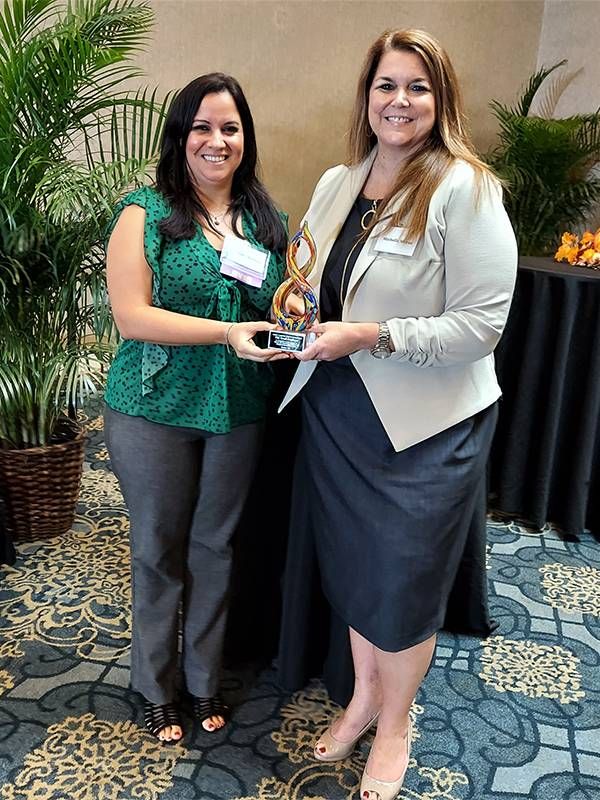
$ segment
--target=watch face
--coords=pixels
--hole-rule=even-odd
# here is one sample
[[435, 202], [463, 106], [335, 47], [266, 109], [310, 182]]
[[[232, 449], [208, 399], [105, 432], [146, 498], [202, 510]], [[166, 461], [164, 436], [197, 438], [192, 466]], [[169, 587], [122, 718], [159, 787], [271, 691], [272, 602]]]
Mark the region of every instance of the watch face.
[[383, 359], [388, 358], [391, 354], [390, 350], [384, 349], [375, 349], [371, 351], [371, 353], [373, 357], [379, 359]]

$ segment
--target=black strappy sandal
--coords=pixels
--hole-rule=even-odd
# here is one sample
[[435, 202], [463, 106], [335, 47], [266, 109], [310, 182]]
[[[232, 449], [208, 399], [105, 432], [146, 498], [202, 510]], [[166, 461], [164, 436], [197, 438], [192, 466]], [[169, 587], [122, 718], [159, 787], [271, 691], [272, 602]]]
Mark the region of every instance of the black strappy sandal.
[[144, 720], [145, 726], [157, 740], [166, 745], [176, 744], [181, 742], [183, 738], [183, 733], [180, 738], [167, 740], [158, 738], [160, 731], [169, 726], [179, 726], [183, 732], [183, 728], [178, 711], [174, 703], [169, 703], [162, 705], [152, 703], [144, 699]]
[[224, 702], [221, 695], [217, 693], [215, 696], [208, 698], [191, 696], [193, 712], [194, 717], [198, 719], [204, 731], [211, 733], [221, 730], [225, 725], [218, 728], [214, 728], [212, 731], [206, 728], [203, 723], [209, 720], [211, 717], [218, 716], [222, 717], [226, 725], [230, 717], [230, 708]]

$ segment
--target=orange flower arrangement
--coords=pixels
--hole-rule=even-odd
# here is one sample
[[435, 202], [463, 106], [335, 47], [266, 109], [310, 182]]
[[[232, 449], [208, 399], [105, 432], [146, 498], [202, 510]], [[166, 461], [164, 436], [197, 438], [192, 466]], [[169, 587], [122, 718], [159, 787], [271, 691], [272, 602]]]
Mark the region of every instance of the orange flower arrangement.
[[554, 257], [556, 261], [566, 261], [572, 265], [600, 269], [600, 228], [594, 233], [588, 231], [584, 232], [581, 237], [567, 232], [563, 233], [560, 246], [556, 252]]

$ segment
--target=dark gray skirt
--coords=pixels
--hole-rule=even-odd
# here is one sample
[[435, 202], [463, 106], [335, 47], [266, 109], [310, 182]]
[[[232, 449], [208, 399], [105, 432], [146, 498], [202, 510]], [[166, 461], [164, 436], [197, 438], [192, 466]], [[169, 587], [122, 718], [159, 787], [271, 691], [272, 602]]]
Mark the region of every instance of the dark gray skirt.
[[[301, 474], [296, 473], [295, 502], [310, 504], [310, 516], [314, 522], [316, 545], [324, 593], [339, 617], [380, 649], [396, 652], [422, 642], [443, 626], [449, 594], [453, 586], [469, 528], [475, 514], [485, 515], [485, 470], [497, 416], [495, 405], [404, 451], [395, 452], [359, 376], [348, 358], [319, 364], [302, 394], [303, 425], [298, 462], [304, 465]], [[292, 524], [291, 536], [300, 534]]]

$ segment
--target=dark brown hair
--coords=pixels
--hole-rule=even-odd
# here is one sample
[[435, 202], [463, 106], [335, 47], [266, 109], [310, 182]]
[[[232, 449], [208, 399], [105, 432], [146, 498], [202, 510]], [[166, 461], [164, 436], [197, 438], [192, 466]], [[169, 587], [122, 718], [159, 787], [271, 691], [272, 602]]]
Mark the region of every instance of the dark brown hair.
[[212, 226], [208, 212], [193, 189], [186, 157], [186, 143], [196, 113], [206, 94], [228, 92], [233, 99], [241, 120], [244, 139], [244, 149], [241, 162], [234, 174], [232, 186], [232, 229], [238, 231], [237, 222], [245, 210], [255, 222], [254, 236], [268, 249], [281, 252], [285, 249], [287, 241], [285, 228], [272, 200], [258, 177], [258, 159], [254, 123], [247, 101], [239, 83], [233, 77], [220, 73], [210, 73], [194, 79], [177, 94], [170, 106], [165, 124], [156, 174], [157, 188], [168, 201], [172, 210], [170, 216], [160, 222], [161, 233], [175, 240], [191, 238], [195, 235], [195, 219], [199, 216]]

